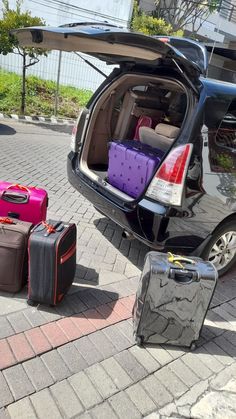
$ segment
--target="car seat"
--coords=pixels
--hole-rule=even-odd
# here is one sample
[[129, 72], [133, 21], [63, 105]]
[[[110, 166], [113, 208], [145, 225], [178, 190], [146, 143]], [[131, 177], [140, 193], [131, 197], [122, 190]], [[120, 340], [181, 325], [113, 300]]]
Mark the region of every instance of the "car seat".
[[146, 144], [154, 148], [157, 148], [163, 151], [167, 151], [174, 141], [178, 135], [180, 130], [181, 129], [177, 127], [172, 125], [160, 123], [156, 125], [155, 129], [153, 129], [149, 127], [140, 127], [139, 132], [140, 137], [140, 141], [144, 144]]

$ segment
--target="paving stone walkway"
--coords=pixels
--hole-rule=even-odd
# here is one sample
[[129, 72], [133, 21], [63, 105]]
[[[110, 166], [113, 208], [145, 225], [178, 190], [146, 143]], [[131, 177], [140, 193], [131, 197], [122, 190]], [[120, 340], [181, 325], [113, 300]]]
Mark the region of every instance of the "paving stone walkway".
[[67, 182], [65, 164], [70, 138], [65, 134], [59, 134], [43, 128], [13, 122], [1, 123], [0, 128], [0, 179], [43, 186], [49, 190], [49, 217], [77, 222], [78, 228], [78, 254], [76, 278], [70, 292], [61, 304], [54, 308], [45, 306], [29, 307], [26, 303], [26, 289], [16, 295], [0, 293], [0, 419], [64, 418], [103, 419], [145, 417], [151, 419], [162, 418], [236, 418], [236, 271], [232, 272], [219, 281], [196, 351], [191, 352], [182, 348], [160, 346], [141, 348], [136, 346], [133, 339], [131, 313], [144, 256], [149, 249], [135, 240], [130, 242], [123, 240], [119, 228], [101, 215], [81, 196], [73, 190]]

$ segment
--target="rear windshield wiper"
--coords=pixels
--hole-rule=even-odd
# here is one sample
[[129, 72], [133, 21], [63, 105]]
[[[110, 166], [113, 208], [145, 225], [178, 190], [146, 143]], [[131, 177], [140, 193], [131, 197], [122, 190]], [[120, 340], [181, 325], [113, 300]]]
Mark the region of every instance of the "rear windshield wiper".
[[104, 77], [106, 78], [109, 77], [93, 64], [78, 53], [74, 51], [74, 55], [75, 54], [78, 56], [87, 64], [100, 74]]

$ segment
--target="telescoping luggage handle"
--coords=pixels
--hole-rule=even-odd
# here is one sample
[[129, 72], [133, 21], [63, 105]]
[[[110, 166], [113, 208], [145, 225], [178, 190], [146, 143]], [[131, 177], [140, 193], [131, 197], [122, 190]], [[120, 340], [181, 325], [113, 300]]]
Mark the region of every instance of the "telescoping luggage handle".
[[[2, 195], [2, 199], [8, 202], [13, 203], [24, 204], [28, 202], [29, 201], [30, 189], [27, 187], [23, 185], [17, 184], [10, 184], [3, 193]], [[11, 189], [17, 189], [22, 192], [11, 191]], [[24, 192], [26, 193], [21, 193]]]
[[181, 283], [189, 283], [193, 281], [198, 281], [199, 279], [199, 275], [197, 271], [195, 270], [190, 269], [186, 269], [184, 265], [185, 264], [195, 265], [196, 263], [194, 260], [184, 257], [177, 255], [173, 255], [173, 254], [169, 252], [168, 255], [168, 261], [173, 264], [176, 265], [176, 268], [170, 268], [169, 273], [169, 278], [174, 279], [176, 282]]

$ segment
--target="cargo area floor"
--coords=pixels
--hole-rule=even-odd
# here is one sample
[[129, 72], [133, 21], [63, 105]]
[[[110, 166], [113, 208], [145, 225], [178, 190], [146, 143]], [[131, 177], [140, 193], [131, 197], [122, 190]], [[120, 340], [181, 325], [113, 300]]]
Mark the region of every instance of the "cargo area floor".
[[96, 165], [92, 165], [88, 168], [93, 171], [96, 175], [104, 180], [108, 177], [107, 176], [108, 166], [106, 165], [98, 164]]

